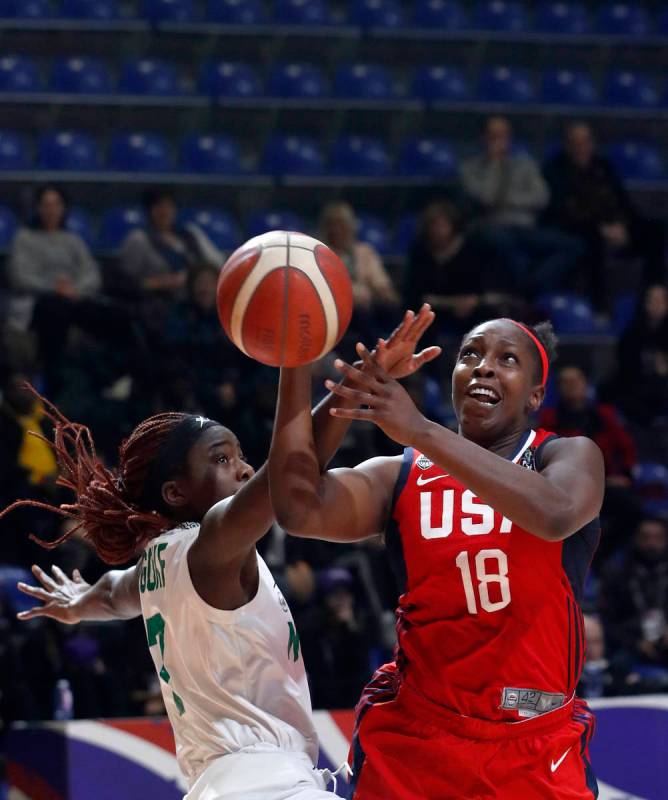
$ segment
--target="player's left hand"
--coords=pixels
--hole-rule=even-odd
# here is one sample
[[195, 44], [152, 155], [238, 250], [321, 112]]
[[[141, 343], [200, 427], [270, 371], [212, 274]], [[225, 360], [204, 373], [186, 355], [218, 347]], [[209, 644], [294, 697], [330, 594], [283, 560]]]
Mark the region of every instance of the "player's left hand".
[[426, 420], [417, 408], [407, 391], [374, 359], [372, 355], [360, 342], [356, 349], [363, 362], [362, 370], [339, 359], [335, 360], [335, 367], [345, 378], [345, 382], [337, 384], [329, 379], [325, 381], [326, 387], [333, 393], [353, 403], [354, 407], [347, 408], [335, 407], [330, 409], [330, 414], [340, 418], [373, 422], [395, 441], [405, 446], [410, 445], [418, 432], [426, 424]]
[[[406, 311], [401, 322], [390, 335], [387, 339], [379, 339], [376, 346], [371, 355], [389, 376], [396, 379], [407, 377], [440, 355], [442, 348], [435, 346], [428, 347], [417, 353], [415, 351], [421, 338], [434, 321], [435, 315], [430, 306], [425, 303], [416, 315], [412, 310]], [[363, 368], [363, 362], [357, 362], [354, 366]]]

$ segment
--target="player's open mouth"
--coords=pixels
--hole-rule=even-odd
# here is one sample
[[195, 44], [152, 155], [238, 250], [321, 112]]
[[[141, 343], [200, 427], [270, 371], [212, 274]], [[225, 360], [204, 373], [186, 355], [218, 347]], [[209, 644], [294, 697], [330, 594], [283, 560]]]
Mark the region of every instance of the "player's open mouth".
[[500, 400], [500, 396], [493, 388], [477, 385], [470, 388], [467, 392], [467, 396], [486, 406], [495, 406]]

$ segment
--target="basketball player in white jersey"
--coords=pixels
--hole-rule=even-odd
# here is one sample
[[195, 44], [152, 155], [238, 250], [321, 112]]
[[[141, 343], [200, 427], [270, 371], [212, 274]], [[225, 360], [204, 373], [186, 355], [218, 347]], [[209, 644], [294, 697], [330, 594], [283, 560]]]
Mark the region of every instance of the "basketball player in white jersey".
[[[254, 545], [273, 523], [266, 464], [256, 474], [246, 462], [234, 433], [214, 421], [185, 414], [160, 414], [142, 422], [120, 447], [118, 469], [110, 470], [97, 459], [89, 429], [65, 419], [52, 405], [46, 404], [55, 428], [55, 444], [63, 485], [77, 493], [74, 504], [51, 509], [77, 520], [77, 526], [48, 547], [54, 547], [79, 528], [105, 562], [118, 565], [143, 552], [136, 566], [124, 571], [110, 571], [91, 587], [76, 572], [71, 580], [55, 565], [50, 576], [37, 567], [32, 568], [42, 587], [19, 584], [21, 590], [44, 603], [19, 615], [22, 620], [45, 615], [65, 623], [135, 617], [141, 613], [175, 739], [178, 762], [188, 784], [187, 800], [326, 800], [325, 777], [315, 768], [318, 752], [307, 681], [297, 633], [289, 607]], [[387, 342], [378, 342], [377, 359], [396, 377], [406, 376], [439, 354], [435, 347], [414, 356], [415, 345], [434, 318], [427, 305], [416, 316], [411, 311]], [[314, 411], [318, 456], [324, 469], [344, 435], [348, 425], [331, 417], [328, 409], [338, 401], [332, 394]], [[19, 500], [3, 513], [28, 502]]]

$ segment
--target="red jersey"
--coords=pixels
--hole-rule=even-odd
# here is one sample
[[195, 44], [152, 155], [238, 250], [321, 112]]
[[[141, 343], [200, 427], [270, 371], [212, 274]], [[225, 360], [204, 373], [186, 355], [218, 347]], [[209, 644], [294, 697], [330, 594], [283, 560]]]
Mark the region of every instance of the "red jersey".
[[[423, 455], [407, 447], [396, 488], [392, 519], [387, 531], [387, 546], [406, 586], [398, 605], [398, 664], [402, 681], [431, 701], [463, 715], [494, 721], [518, 721], [561, 706], [574, 693], [584, 661], [584, 635], [580, 601], [586, 573], [599, 539], [598, 518], [562, 542], [549, 542], [531, 534], [501, 515]], [[542, 445], [555, 436], [543, 429], [524, 433], [512, 461], [527, 469], [540, 471]]]

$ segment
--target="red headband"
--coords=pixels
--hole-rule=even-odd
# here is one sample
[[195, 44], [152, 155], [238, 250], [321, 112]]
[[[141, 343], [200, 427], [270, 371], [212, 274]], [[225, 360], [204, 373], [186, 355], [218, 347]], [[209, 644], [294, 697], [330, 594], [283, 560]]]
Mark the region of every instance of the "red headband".
[[541, 359], [542, 369], [542, 378], [541, 385], [545, 387], [548, 375], [549, 364], [547, 354], [544, 347], [540, 341], [531, 330], [530, 330], [524, 325], [512, 319], [507, 318], [507, 321], [524, 331], [533, 341], [537, 348]]

